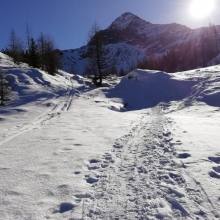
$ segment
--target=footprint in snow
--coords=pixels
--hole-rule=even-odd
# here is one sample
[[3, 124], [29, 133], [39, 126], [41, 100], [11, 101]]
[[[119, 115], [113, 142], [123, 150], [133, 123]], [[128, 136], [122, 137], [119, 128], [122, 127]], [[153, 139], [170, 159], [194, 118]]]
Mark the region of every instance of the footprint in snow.
[[217, 157], [208, 157], [209, 160], [217, 164], [220, 164], [220, 156], [215, 156]]
[[72, 211], [75, 207], [75, 205], [69, 202], [65, 202], [61, 203], [58, 207], [59, 208], [55, 210], [54, 213], [64, 213], [70, 211]]
[[113, 145], [114, 148], [119, 149], [123, 148], [123, 146], [121, 144], [117, 143]]
[[213, 167], [213, 170], [218, 173], [220, 173], [220, 166], [215, 166], [217, 167]]
[[213, 167], [211, 171], [209, 171], [209, 176], [213, 178], [220, 179], [220, 166], [217, 166]]
[[94, 183], [98, 182], [99, 179], [98, 178], [93, 176], [94, 177], [90, 176], [86, 176], [86, 182], [90, 184], [94, 184]]
[[192, 156], [188, 153], [179, 153], [178, 156], [178, 158], [183, 159], [188, 159], [186, 158], [190, 157]]
[[213, 170], [209, 171], [209, 176], [213, 178], [220, 179], [220, 174], [218, 173]]
[[90, 162], [90, 164], [99, 163], [101, 161], [97, 159], [92, 159], [88, 162]]
[[89, 159], [89, 164], [87, 166], [88, 170], [95, 170], [100, 168], [100, 164], [101, 160], [97, 159], [91, 159], [90, 161]]
[[75, 171], [74, 174], [76, 175], [78, 175], [82, 172], [79, 171]]

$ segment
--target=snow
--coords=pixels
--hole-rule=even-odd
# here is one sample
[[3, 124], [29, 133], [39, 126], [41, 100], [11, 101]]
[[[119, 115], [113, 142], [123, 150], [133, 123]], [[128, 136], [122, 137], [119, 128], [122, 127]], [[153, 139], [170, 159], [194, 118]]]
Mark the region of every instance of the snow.
[[129, 27], [130, 24], [135, 21], [146, 23], [151, 24], [141, 19], [137, 16], [129, 12], [125, 12], [114, 21], [109, 28], [114, 29], [123, 30]]
[[108, 97], [115, 97], [120, 98], [125, 105], [127, 109], [131, 110], [140, 109], [148, 107], [152, 107], [162, 102], [177, 100], [181, 99], [190, 94], [190, 89], [194, 83], [186, 80], [177, 81], [179, 80], [174, 79], [168, 74], [164, 72], [157, 71], [143, 70], [136, 70], [133, 71], [123, 78], [119, 84], [109, 92]]
[[82, 58], [87, 51], [87, 49], [86, 47], [82, 47], [76, 50], [66, 50], [62, 51], [62, 57], [61, 61], [62, 65], [62, 69], [67, 72], [80, 75], [85, 75], [86, 71], [87, 66], [88, 68], [89, 63], [89, 59], [87, 58]]
[[116, 44], [109, 44], [105, 47], [107, 55], [106, 54], [106, 58], [108, 61], [109, 65], [114, 67], [114, 65], [116, 69], [120, 74], [120, 71], [128, 72], [133, 69], [143, 60], [145, 56], [144, 51], [140, 50], [133, 46], [125, 43], [118, 43]]
[[207, 195], [206, 194], [207, 199], [211, 198], [210, 199], [212, 203], [216, 210], [220, 210], [219, 195], [220, 195], [219, 174], [219, 163], [218, 161], [220, 157], [220, 140], [219, 136], [220, 126], [219, 120], [220, 114], [219, 108], [209, 107], [205, 105], [199, 106], [192, 106], [182, 110], [175, 112], [171, 113], [170, 116], [175, 122], [175, 129], [173, 130], [174, 138], [179, 141], [176, 148], [179, 153], [187, 153], [188, 157], [182, 160], [186, 168], [188, 176], [189, 175], [194, 179], [195, 179], [198, 185], [203, 188]]
[[[66, 109], [59, 111], [53, 110], [48, 114], [34, 118], [29, 118], [29, 123], [20, 127], [9, 127], [6, 135], [1, 142], [1, 178], [0, 183], [3, 199], [0, 210], [1, 215], [3, 219], [23, 219], [27, 218], [32, 219], [58, 219], [76, 216], [81, 216], [80, 204], [84, 197], [86, 198], [91, 195], [88, 193], [90, 185], [86, 183], [85, 176], [88, 174], [86, 161], [99, 157], [103, 151], [110, 150], [115, 138], [119, 137], [125, 133], [129, 126], [130, 121], [136, 118], [135, 116], [123, 116], [119, 113], [105, 108], [96, 106], [93, 100], [89, 100], [81, 96], [80, 100], [75, 100], [68, 110]], [[59, 206], [66, 201], [74, 205], [74, 213], [59, 212]], [[68, 106], [72, 97], [66, 97], [65, 100], [59, 99], [59, 105], [64, 106], [66, 102]], [[120, 124], [112, 123], [112, 118], [121, 122]], [[40, 109], [46, 113], [47, 109]], [[106, 129], [106, 123], [110, 124]], [[19, 120], [23, 121], [21, 115]]]
[[[145, 56], [144, 51], [141, 50], [133, 46], [126, 43], [120, 43], [116, 44], [109, 44], [105, 46], [106, 55], [105, 56], [108, 61], [108, 66], [111, 67], [115, 67], [118, 72], [119, 74], [120, 72], [121, 71], [128, 72], [132, 69], [133, 69], [143, 60]], [[85, 75], [90, 61], [89, 58], [85, 58], [86, 54], [86, 49], [87, 48], [83, 47], [75, 50], [68, 50], [62, 51], [63, 55], [62, 56], [62, 68], [63, 70], [71, 73], [75, 73], [81, 75]]]
[[118, 82], [106, 82], [104, 88], [95, 88], [84, 78], [61, 71], [55, 76], [51, 76], [44, 72], [24, 65], [16, 65], [7, 57], [1, 54], [0, 68], [12, 79], [11, 83], [14, 95], [8, 105], [0, 108], [0, 219], [5, 220], [28, 220], [117, 219], [207, 219], [214, 220], [220, 218], [220, 189], [219, 184], [220, 142], [219, 131], [220, 127], [219, 118], [219, 98], [212, 102], [212, 94], [219, 94], [220, 67], [216, 66], [208, 68], [172, 74], [151, 70], [135, 70], [124, 77]]
[[7, 67], [14, 66], [15, 65], [12, 59], [13, 58], [11, 58], [8, 56], [0, 52], [0, 63], [1, 67]]
[[[36, 98], [32, 98], [30, 102], [22, 102], [23, 97], [20, 91], [20, 87], [27, 86], [28, 92], [44, 90], [48, 92], [47, 83], [43, 86], [39, 81], [35, 82], [32, 81], [32, 74], [24, 68], [16, 67], [16, 72], [12, 66], [6, 73], [19, 78], [21, 74], [28, 80], [23, 81], [23, 86], [19, 80], [19, 88], [14, 91], [19, 95], [13, 100], [9, 106], [1, 108], [1, 115], [0, 146], [1, 150], [0, 159], [1, 163], [0, 170], [0, 196], [1, 200], [0, 211], [0, 219], [56, 219], [72, 217], [74, 215], [74, 219], [81, 215], [81, 204], [84, 199], [91, 196], [88, 192], [91, 186], [86, 181], [86, 176], [88, 172], [88, 166], [87, 161], [101, 156], [103, 152], [110, 151], [115, 139], [128, 131], [130, 122], [139, 117], [135, 114], [121, 115], [120, 112], [110, 110], [111, 104], [103, 95], [98, 95], [100, 91], [89, 92], [90, 88], [85, 85], [85, 81], [80, 77], [69, 78], [69, 74], [63, 72], [63, 76], [49, 76], [42, 72], [35, 73], [36, 70], [32, 70], [37, 76], [43, 74], [43, 79], [50, 83], [49, 92], [54, 94], [50, 96], [45, 92], [41, 99]], [[60, 95], [60, 86], [62, 85], [65, 92]], [[113, 123], [112, 118], [122, 123]], [[85, 96], [82, 93], [88, 91]], [[110, 125], [107, 128], [106, 123]]]

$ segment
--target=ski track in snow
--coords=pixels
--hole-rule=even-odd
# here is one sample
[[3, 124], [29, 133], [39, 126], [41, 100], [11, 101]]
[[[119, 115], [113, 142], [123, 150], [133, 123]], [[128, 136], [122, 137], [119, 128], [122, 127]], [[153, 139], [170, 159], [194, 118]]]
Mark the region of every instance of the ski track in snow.
[[[9, 130], [7, 135], [5, 139], [1, 141], [0, 142], [0, 146], [4, 144], [25, 133], [38, 128], [42, 126], [48, 121], [58, 116], [64, 112], [69, 110], [72, 104], [73, 100], [74, 97], [78, 97], [81, 92], [86, 91], [86, 89], [82, 85], [79, 89], [74, 88], [73, 83], [72, 85], [66, 92], [62, 98], [58, 97], [56, 99], [56, 103], [54, 107], [49, 110], [45, 113], [45, 112], [39, 116], [29, 123], [22, 126], [18, 128], [11, 128], [11, 133], [10, 130]], [[71, 77], [69, 80], [71, 81]]]
[[144, 115], [141, 120], [136, 123], [129, 133], [116, 141], [111, 152], [104, 155], [102, 160], [91, 160], [88, 167], [90, 174], [85, 176], [85, 180], [92, 185], [93, 191], [93, 195], [83, 199], [82, 212], [82, 219], [140, 219], [211, 219], [219, 219], [218, 211], [212, 203], [201, 184], [191, 177], [185, 170], [184, 164], [175, 159], [178, 156], [174, 148], [174, 142], [170, 129], [173, 123], [171, 119], [164, 114], [160, 105], [152, 110], [151, 116]]

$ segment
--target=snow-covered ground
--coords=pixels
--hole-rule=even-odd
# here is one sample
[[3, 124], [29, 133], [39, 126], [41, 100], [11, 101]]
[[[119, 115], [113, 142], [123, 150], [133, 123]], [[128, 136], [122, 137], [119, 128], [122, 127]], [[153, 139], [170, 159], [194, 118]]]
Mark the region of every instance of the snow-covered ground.
[[181, 219], [208, 219], [212, 220], [220, 218], [220, 138], [219, 134], [220, 128], [219, 118], [220, 114], [219, 92], [220, 66], [183, 73], [167, 74], [162, 72], [137, 70], [124, 77], [119, 84], [97, 89], [91, 87], [85, 79], [62, 72], [55, 76], [49, 76], [45, 73], [36, 69], [32, 69], [24, 65], [17, 66], [7, 57], [1, 55], [0, 66], [11, 79], [17, 79], [19, 86], [14, 87], [13, 97], [8, 106], [0, 107], [0, 220], [40, 220], [49, 219], [56, 220], [69, 219]]

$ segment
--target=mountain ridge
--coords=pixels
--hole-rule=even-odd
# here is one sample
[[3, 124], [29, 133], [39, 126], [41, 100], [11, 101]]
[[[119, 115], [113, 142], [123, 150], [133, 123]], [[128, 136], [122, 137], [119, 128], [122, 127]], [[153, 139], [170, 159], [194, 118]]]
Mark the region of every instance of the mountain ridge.
[[[204, 42], [213, 41], [214, 35], [216, 33], [220, 34], [220, 26], [205, 27], [193, 29], [177, 23], [165, 24], [154, 24], [145, 20], [134, 14], [129, 12], [126, 12], [117, 18], [105, 29], [100, 31], [106, 50], [107, 56], [110, 66], [114, 66], [114, 68], [118, 74], [121, 72], [128, 72], [133, 69], [144, 63], [144, 68], [154, 68], [169, 71], [172, 69], [175, 71], [187, 70], [188, 69], [205, 66], [219, 55], [220, 51], [213, 50], [209, 55], [206, 51], [200, 51], [203, 46]], [[87, 52], [87, 45], [77, 49], [61, 51], [62, 57], [62, 65], [64, 70], [82, 75], [87, 73], [90, 58]], [[184, 61], [183, 64], [177, 66], [177, 60], [174, 67], [164, 67], [161, 63], [163, 60], [155, 60], [168, 55], [169, 59], [172, 59], [170, 54], [171, 52]], [[200, 60], [192, 63], [192, 57], [199, 57], [204, 53], [208, 54], [204, 62], [201, 57]], [[152, 64], [148, 67], [146, 63], [151, 61], [152, 57], [154, 58], [154, 63], [156, 62], [160, 63], [156, 66]], [[181, 51], [186, 50], [191, 55], [188, 57], [184, 57], [185, 53], [176, 52], [177, 50]], [[218, 48], [214, 46], [215, 42], [212, 42], [213, 45], [206, 48], [207, 52], [211, 48]], [[186, 46], [189, 49], [185, 49]]]

